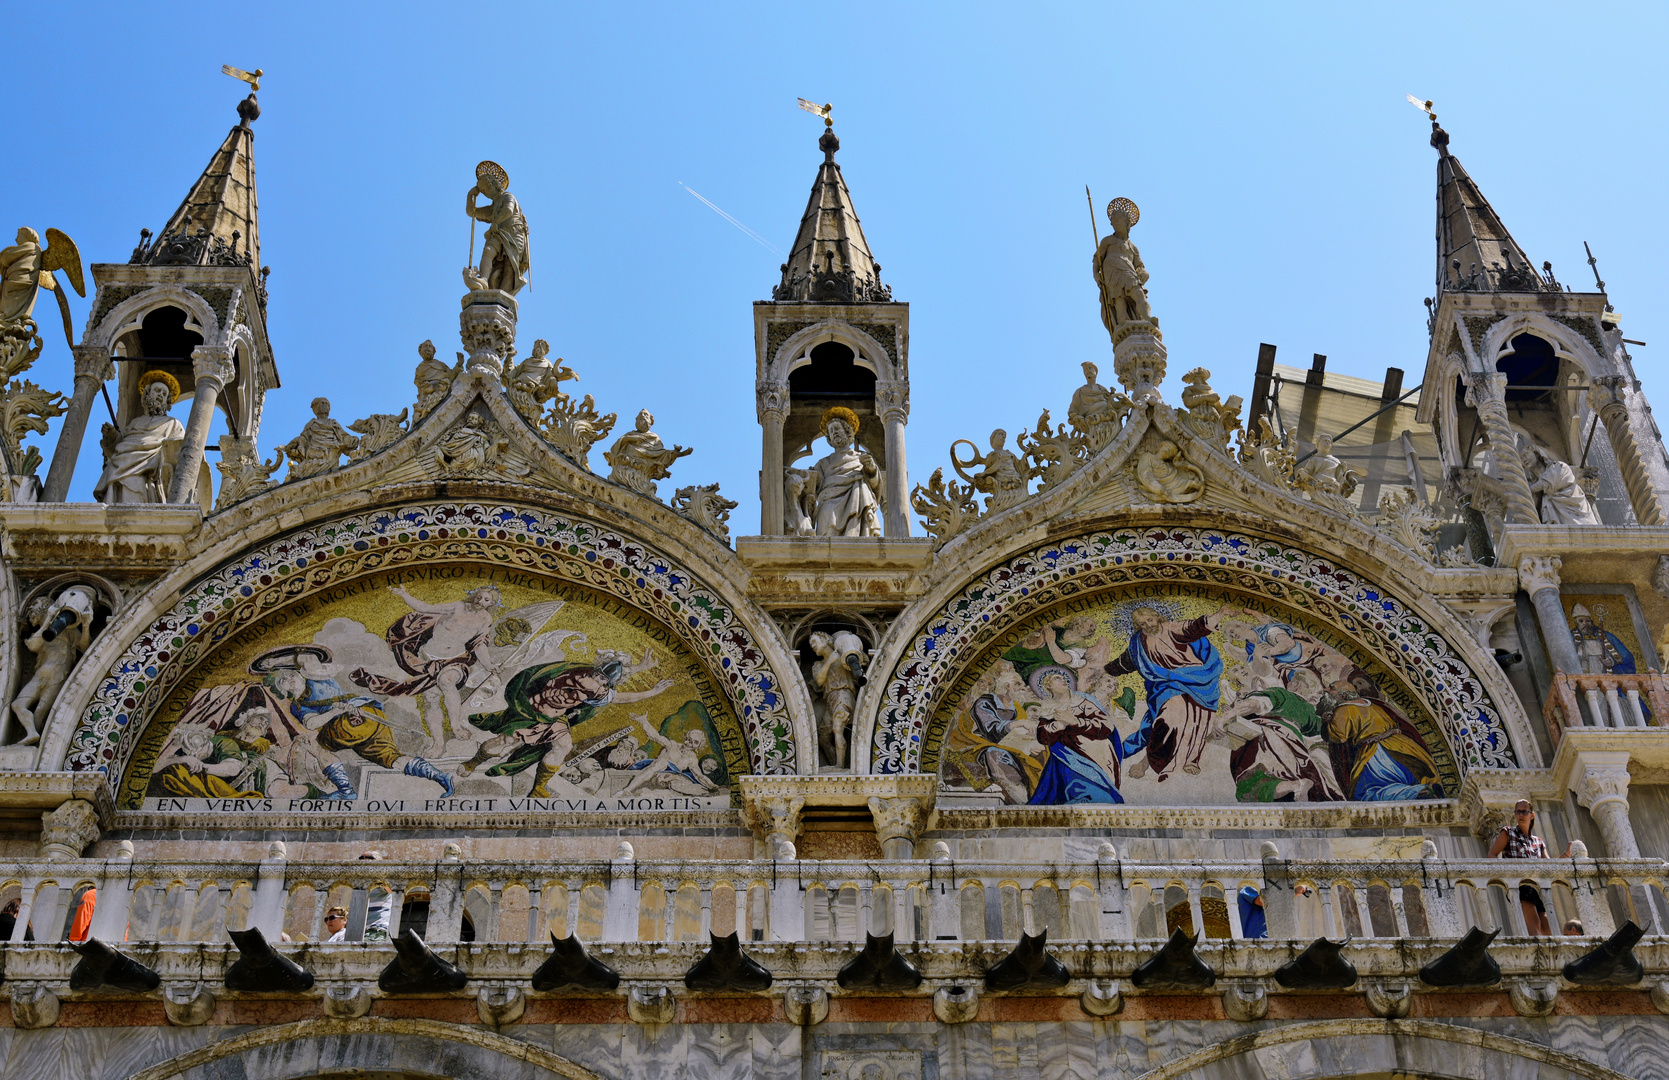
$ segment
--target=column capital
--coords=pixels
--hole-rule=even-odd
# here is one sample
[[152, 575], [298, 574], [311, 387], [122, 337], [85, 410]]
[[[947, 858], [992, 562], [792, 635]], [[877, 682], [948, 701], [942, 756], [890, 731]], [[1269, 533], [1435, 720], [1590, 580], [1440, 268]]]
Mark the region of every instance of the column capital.
[[1577, 754], [1572, 774], [1573, 789], [1579, 804], [1593, 812], [1609, 804], [1619, 803], [1626, 809], [1630, 776], [1628, 768], [1630, 754], [1626, 751], [1582, 751]]
[[1491, 839], [1504, 827], [1512, 822], [1512, 810], [1522, 795], [1516, 790], [1488, 786], [1492, 780], [1500, 780], [1499, 776], [1485, 777], [1475, 774], [1464, 781], [1460, 798], [1460, 806], [1466, 816], [1469, 827], [1474, 836], [1487, 841]]
[[1603, 420], [1621, 410], [1626, 410], [1627, 396], [1630, 379], [1624, 375], [1607, 375], [1592, 378], [1590, 394], [1593, 407], [1600, 413]]
[[114, 374], [114, 362], [108, 349], [98, 346], [78, 345], [73, 347], [74, 361], [74, 376], [77, 381], [87, 380], [97, 384], [108, 381]]
[[87, 846], [97, 840], [101, 834], [97, 811], [93, 804], [83, 799], [69, 799], [53, 810], [42, 813], [42, 830], [38, 850], [42, 857], [56, 859], [79, 859]]
[[906, 423], [910, 409], [908, 382], [901, 380], [877, 381], [875, 395], [876, 409], [884, 423]]
[[786, 385], [773, 382], [760, 381], [756, 383], [756, 406], [760, 424], [774, 423], [779, 424], [785, 420], [789, 407], [788, 389]]
[[913, 846], [923, 830], [933, 807], [931, 798], [905, 795], [868, 797], [867, 803], [874, 821], [877, 836], [883, 848], [892, 840], [907, 840]]
[[1559, 572], [1562, 567], [1562, 560], [1559, 556], [1534, 555], [1521, 558], [1518, 568], [1519, 582], [1526, 593], [1532, 596], [1545, 589], [1557, 589], [1561, 581]]
[[1503, 372], [1467, 372], [1464, 376], [1467, 388], [1466, 393], [1466, 402], [1474, 408], [1478, 408], [1487, 402], [1497, 402], [1504, 403], [1508, 376]]
[[214, 346], [199, 346], [193, 350], [192, 355], [194, 377], [199, 385], [206, 381], [212, 384], [217, 394], [235, 379], [236, 371], [229, 348]]

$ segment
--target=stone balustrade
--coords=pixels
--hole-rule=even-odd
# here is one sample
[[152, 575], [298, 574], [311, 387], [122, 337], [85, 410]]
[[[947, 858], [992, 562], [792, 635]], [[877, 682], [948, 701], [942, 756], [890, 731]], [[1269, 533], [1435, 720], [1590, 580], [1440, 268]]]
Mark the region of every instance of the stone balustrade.
[[537, 865], [445, 859], [436, 863], [290, 861], [279, 857], [248, 864], [134, 861], [125, 858], [0, 862], [0, 906], [19, 898], [22, 909], [10, 943], [65, 941], [82, 893], [98, 888], [90, 934], [111, 943], [225, 944], [228, 931], [257, 926], [274, 942], [318, 943], [327, 909], [338, 905], [348, 912], [347, 942], [379, 937], [374, 912], [387, 909], [389, 932], [413, 927], [430, 943], [526, 944], [541, 952], [550, 935], [596, 943], [697, 943], [735, 931], [749, 947], [792, 943], [863, 942], [865, 933], [893, 933], [900, 943], [1013, 942], [1025, 931], [1047, 930], [1050, 943], [1082, 945], [1158, 941], [1178, 927], [1207, 943], [1244, 938], [1237, 892], [1250, 885], [1263, 897], [1270, 939], [1453, 940], [1475, 925], [1514, 937], [1526, 934], [1516, 894], [1525, 883], [1540, 890], [1555, 926], [1579, 918], [1588, 935], [1607, 934], [1630, 918], [1650, 935], [1669, 935], [1669, 866], [1657, 860], [1448, 861], [1430, 857], [1421, 860], [1202, 862], [1179, 866], [1124, 862], [1107, 852], [1097, 862], [1036, 864], [936, 861], [600, 861]]
[[1662, 728], [1669, 717], [1669, 677], [1657, 672], [1624, 675], [1560, 674], [1554, 675], [1544, 706], [1544, 717], [1555, 747], [1568, 730], [1597, 728], [1616, 730]]

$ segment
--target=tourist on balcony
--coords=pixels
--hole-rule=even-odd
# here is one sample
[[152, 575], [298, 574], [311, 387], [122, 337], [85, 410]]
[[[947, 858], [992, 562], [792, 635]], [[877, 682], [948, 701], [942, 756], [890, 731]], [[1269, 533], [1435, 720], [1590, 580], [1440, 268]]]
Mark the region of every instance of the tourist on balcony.
[[339, 906], [333, 906], [327, 911], [324, 922], [324, 926], [328, 935], [326, 939], [327, 943], [346, 942], [347, 911]]
[[[1491, 858], [1528, 858], [1549, 859], [1549, 853], [1544, 840], [1532, 832], [1535, 815], [1529, 800], [1519, 800], [1514, 809], [1514, 824], [1503, 827], [1493, 842], [1488, 853]], [[1526, 927], [1531, 935], [1552, 936], [1544, 902], [1539, 891], [1533, 884], [1520, 884], [1519, 897]]]
[[1241, 887], [1237, 895], [1242, 927], [1242, 936], [1247, 939], [1259, 939], [1268, 937], [1266, 914], [1263, 899], [1259, 891], [1251, 885]]
[[1577, 919], [1573, 918], [1566, 921], [1563, 927], [1563, 934], [1566, 936], [1582, 936], [1586, 933], [1582, 923]]

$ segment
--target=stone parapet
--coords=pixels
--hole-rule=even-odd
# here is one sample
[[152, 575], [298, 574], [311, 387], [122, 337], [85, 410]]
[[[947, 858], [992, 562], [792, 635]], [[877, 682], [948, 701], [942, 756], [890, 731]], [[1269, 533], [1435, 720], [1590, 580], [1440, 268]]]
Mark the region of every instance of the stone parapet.
[[193, 553], [192, 541], [204, 518], [201, 505], [106, 505], [98, 503], [0, 503], [0, 555], [14, 572], [74, 570], [93, 573], [115, 571], [127, 573], [165, 570], [186, 562]]

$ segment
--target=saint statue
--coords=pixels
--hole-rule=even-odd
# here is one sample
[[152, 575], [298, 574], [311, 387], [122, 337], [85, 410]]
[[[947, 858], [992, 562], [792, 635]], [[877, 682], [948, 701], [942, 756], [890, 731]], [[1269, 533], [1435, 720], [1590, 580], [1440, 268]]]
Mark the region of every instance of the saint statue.
[[1133, 201], [1119, 196], [1108, 203], [1107, 214], [1112, 232], [1100, 242], [1094, 257], [1093, 271], [1100, 291], [1102, 320], [1111, 334], [1117, 326], [1132, 321], [1152, 321], [1145, 285], [1150, 276], [1143, 263], [1138, 250], [1129, 237], [1130, 230], [1139, 220], [1139, 209]]
[[861, 639], [849, 631], [839, 631], [832, 634], [821, 632], [812, 633], [807, 642], [818, 658], [812, 664], [812, 681], [819, 691], [823, 708], [817, 718], [820, 756], [824, 767], [846, 768], [848, 763], [848, 746], [857, 692], [864, 682], [864, 672], [867, 656]]
[[431, 411], [447, 396], [455, 378], [463, 369], [462, 353], [457, 366], [449, 366], [436, 358], [436, 348], [431, 340], [426, 340], [418, 346], [420, 362], [415, 371], [414, 384], [418, 392], [416, 411], [419, 418]]
[[[959, 440], [951, 446], [951, 461], [956, 472], [976, 490], [988, 495], [987, 512], [996, 513], [1025, 501], [1028, 496], [1028, 483], [1033, 473], [1019, 457], [1005, 448], [1006, 432], [1002, 429], [995, 429], [990, 436], [990, 451], [982, 455], [968, 440]], [[956, 446], [965, 444], [975, 451], [969, 459], [959, 459], [955, 452]], [[964, 468], [979, 466], [981, 470], [977, 475], [969, 475]]]
[[1077, 431], [1082, 434], [1092, 454], [1104, 448], [1118, 435], [1123, 420], [1132, 407], [1128, 398], [1121, 393], [1107, 389], [1098, 383], [1098, 366], [1091, 362], [1084, 362], [1082, 366], [1086, 382], [1073, 393], [1068, 412], [1068, 420]]
[[546, 340], [539, 339], [534, 342], [532, 354], [513, 369], [507, 389], [507, 395], [519, 414], [530, 420], [537, 420], [546, 401], [563, 395], [559, 383], [569, 380], [578, 380], [577, 374], [558, 359], [554, 364], [548, 357], [550, 346]]
[[824, 412], [821, 422], [821, 433], [832, 450], [808, 470], [801, 498], [814, 534], [820, 536], [878, 536], [882, 533], [877, 495], [880, 485], [880, 471], [871, 454], [853, 448], [859, 424], [857, 415], [843, 406], [834, 406]]
[[1540, 518], [1543, 523], [1565, 525], [1597, 525], [1601, 524], [1572, 466], [1566, 462], [1553, 458], [1538, 446], [1531, 444], [1520, 449], [1520, 458], [1530, 484], [1532, 497], [1540, 496]]
[[330, 403], [327, 398], [317, 397], [310, 404], [315, 417], [306, 423], [298, 436], [280, 448], [292, 459], [288, 479], [307, 478], [339, 467], [341, 456], [357, 447], [359, 440], [347, 432], [340, 423], [330, 418]]
[[1176, 443], [1167, 440], [1160, 443], [1156, 450], [1144, 450], [1138, 458], [1135, 476], [1140, 488], [1156, 502], [1178, 504], [1192, 503], [1201, 497], [1205, 487], [1205, 478], [1202, 470], [1187, 461]]
[[105, 468], [93, 491], [94, 497], [108, 504], [129, 503], [163, 503], [172, 480], [174, 464], [185, 434], [183, 425], [169, 414], [170, 407], [180, 396], [177, 382], [163, 371], [150, 371], [140, 378], [141, 414], [129, 420], [118, 433], [113, 425], [104, 424], [104, 438], [108, 447]]
[[[498, 290], [514, 296], [526, 285], [530, 267], [527, 223], [516, 199], [508, 190], [509, 180], [506, 172], [494, 162], [484, 160], [476, 168], [477, 185], [471, 188], [466, 198], [466, 214], [473, 220], [488, 223], [479, 266], [464, 269], [464, 280], [471, 290]], [[477, 206], [477, 195], [485, 195], [489, 201], [485, 206]]]
[[641, 410], [636, 419], [635, 430], [623, 434], [610, 450], [605, 452], [604, 459], [613, 467], [609, 479], [651, 497], [656, 495], [656, 481], [670, 476], [669, 467], [676, 460], [691, 453], [691, 449], [676, 445], [669, 450], [657, 434], [651, 431], [655, 417], [647, 410]]
[[1348, 499], [1355, 492], [1359, 473], [1348, 467], [1333, 453], [1333, 438], [1326, 434], [1316, 434], [1313, 453], [1297, 464], [1297, 478], [1300, 488], [1313, 498], [1325, 502], [1340, 502]]

